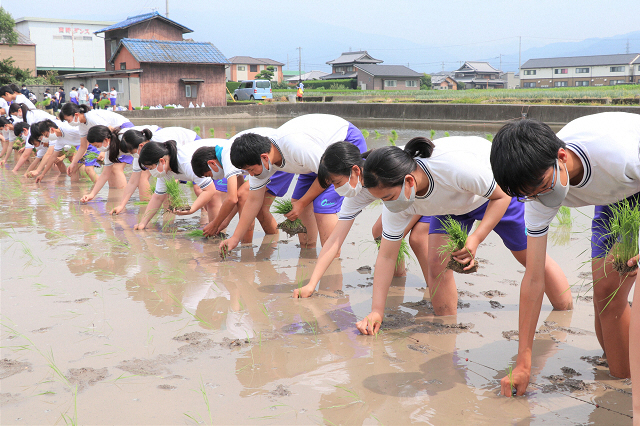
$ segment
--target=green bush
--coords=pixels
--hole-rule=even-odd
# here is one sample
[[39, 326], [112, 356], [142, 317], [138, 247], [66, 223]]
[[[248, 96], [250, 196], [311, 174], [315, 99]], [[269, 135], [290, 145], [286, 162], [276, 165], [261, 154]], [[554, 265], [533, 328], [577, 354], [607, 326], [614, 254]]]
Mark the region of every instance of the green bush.
[[226, 83], [227, 89], [233, 94], [234, 91], [239, 88], [239, 87], [241, 83], [239, 82], [232, 82], [230, 81]]
[[308, 80], [303, 82], [305, 90], [308, 89], [318, 89], [322, 87], [323, 89], [334, 85], [338, 86], [341, 85], [348, 89], [356, 89], [357, 81], [356, 79], [337, 79], [335, 80]]

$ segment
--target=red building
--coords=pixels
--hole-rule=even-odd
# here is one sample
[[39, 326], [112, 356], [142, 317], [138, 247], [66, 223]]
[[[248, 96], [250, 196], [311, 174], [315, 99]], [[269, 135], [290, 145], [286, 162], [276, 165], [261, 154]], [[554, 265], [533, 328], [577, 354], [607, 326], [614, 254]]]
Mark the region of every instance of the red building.
[[225, 65], [230, 63], [212, 43], [183, 40], [183, 34], [193, 31], [161, 15], [157, 12], [130, 17], [126, 20], [102, 29], [95, 33], [105, 33], [105, 72], [75, 74], [65, 76], [65, 89], [84, 83], [86, 87], [91, 88], [97, 83], [102, 91], [107, 91], [116, 86], [118, 93], [118, 104], [127, 106], [130, 99], [133, 106], [154, 105], [181, 104], [186, 107], [191, 103], [209, 106], [217, 106], [226, 105]]

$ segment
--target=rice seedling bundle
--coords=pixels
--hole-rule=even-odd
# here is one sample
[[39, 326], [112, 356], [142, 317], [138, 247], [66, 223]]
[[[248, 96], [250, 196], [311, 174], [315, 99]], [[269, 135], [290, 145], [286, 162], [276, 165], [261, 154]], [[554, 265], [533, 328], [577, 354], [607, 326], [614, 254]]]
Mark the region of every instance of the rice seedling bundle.
[[14, 150], [18, 150], [22, 149], [25, 145], [25, 141], [21, 138], [23, 137], [18, 136], [14, 141], [12, 148]]
[[[447, 239], [447, 243], [440, 247], [439, 253], [444, 254], [450, 254], [456, 251], [463, 249], [465, 246], [468, 235], [467, 231], [463, 228], [460, 223], [449, 216], [447, 216], [442, 222], [444, 230], [446, 231]], [[474, 266], [467, 270], [463, 269], [468, 265], [464, 265], [458, 262], [451, 256], [446, 268], [462, 274], [467, 274], [475, 272], [478, 270], [478, 265], [476, 261]]]
[[[278, 224], [277, 228], [282, 230], [290, 236], [301, 233], [306, 233], [307, 231], [306, 227], [303, 225], [301, 220], [298, 217], [295, 221], [291, 221], [287, 219], [279, 224]], [[292, 201], [289, 199], [278, 199], [274, 201], [272, 212], [279, 214], [284, 215], [290, 212], [293, 208]]]
[[609, 249], [607, 254], [612, 260], [613, 268], [622, 275], [627, 274], [637, 268], [637, 263], [631, 267], [627, 266], [627, 261], [638, 254], [638, 235], [640, 227], [640, 211], [637, 206], [632, 205], [628, 200], [623, 200], [612, 206], [610, 220], [606, 227], [608, 234], [615, 242]]
[[165, 180], [167, 191], [169, 198], [169, 206], [168, 211], [171, 212], [182, 211], [186, 211], [190, 210], [190, 206], [187, 201], [185, 196], [180, 186], [180, 183], [174, 179], [169, 178]]

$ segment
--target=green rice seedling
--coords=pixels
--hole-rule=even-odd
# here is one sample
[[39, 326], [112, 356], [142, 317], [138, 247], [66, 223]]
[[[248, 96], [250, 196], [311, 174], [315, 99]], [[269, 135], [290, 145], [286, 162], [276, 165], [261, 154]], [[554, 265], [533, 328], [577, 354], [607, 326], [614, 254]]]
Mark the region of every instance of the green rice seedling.
[[366, 139], [370, 136], [369, 132], [365, 129], [364, 129], [360, 132], [362, 132], [364, 138]]
[[[301, 233], [306, 233], [307, 231], [306, 227], [302, 223], [299, 217], [295, 221], [291, 221], [287, 219], [279, 224], [277, 225], [278, 229], [281, 229], [290, 236]], [[272, 212], [279, 214], [284, 215], [288, 213], [293, 209], [293, 205], [291, 199], [276, 199], [273, 204]]]
[[65, 159], [69, 161], [69, 162], [72, 161], [73, 158], [77, 150], [76, 150], [75, 146], [70, 145], [66, 145], [64, 148], [64, 151]]
[[381, 137], [381, 133], [376, 130], [374, 130], [375, 135], [375, 139], [379, 139]]
[[[396, 262], [396, 268], [400, 267], [404, 262], [409, 261], [413, 259], [410, 253], [410, 247], [404, 238], [401, 241], [400, 247], [398, 255]], [[379, 251], [381, 243], [381, 238], [377, 238], [374, 240]]]
[[507, 375], [509, 378], [511, 392], [511, 396], [515, 396], [517, 391], [514, 385], [513, 380], [513, 368], [511, 365], [506, 369]]
[[391, 130], [391, 134], [394, 140], [397, 140], [398, 138], [398, 134], [396, 130]]
[[348, 393], [348, 396], [342, 396], [338, 398], [344, 398], [351, 399], [351, 402], [342, 405], [338, 405], [317, 409], [319, 410], [323, 410], [337, 408], [342, 408], [353, 404], [360, 403], [364, 404], [365, 403], [355, 391], [351, 390], [339, 385], [335, 385], [333, 386], [344, 391]]
[[617, 203], [611, 207], [611, 215], [609, 223], [606, 224], [607, 234], [612, 237], [615, 242], [609, 250], [607, 254], [612, 260], [613, 268], [618, 272], [623, 275], [627, 274], [637, 268], [637, 263], [631, 267], [627, 266], [627, 261], [638, 254], [638, 235], [640, 227], [640, 211], [637, 206], [632, 206], [628, 200], [624, 200]]
[[488, 134], [485, 135], [485, 137], [489, 142], [493, 142], [493, 136], [494, 138], [493, 134], [488, 133]]
[[450, 135], [448, 131], [445, 131], [444, 133], [444, 137], [449, 137]]
[[213, 127], [209, 129], [210, 137], [213, 138], [215, 137], [215, 127], [214, 129]]
[[[465, 246], [468, 235], [467, 231], [463, 229], [460, 223], [449, 216], [448, 215], [442, 223], [442, 224], [447, 236], [447, 243], [440, 247], [439, 253], [445, 255], [463, 249]], [[462, 274], [469, 274], [477, 271], [478, 266], [477, 261], [473, 267], [468, 270], [463, 270], [467, 265], [461, 264], [452, 258], [451, 256], [446, 268]]]
[[388, 136], [389, 144], [391, 146], [396, 146], [395, 140], [394, 140], [392, 136]]
[[227, 139], [232, 135], [228, 132], [226, 132], [226, 134], [225, 134]]
[[20, 135], [14, 140], [13, 146], [12, 144], [12, 149], [17, 151], [18, 150], [22, 149], [25, 145], [25, 142]]
[[169, 205], [168, 212], [183, 211], [188, 211], [190, 207], [187, 202], [186, 198], [180, 186], [180, 183], [174, 179], [167, 179], [165, 180], [167, 191], [169, 198]]
[[433, 140], [435, 138], [436, 132], [434, 129], [431, 129], [430, 132], [430, 139]]
[[201, 129], [199, 126], [195, 126], [193, 129], [193, 131], [197, 133], [199, 135], [200, 135]]
[[569, 207], [565, 206], [561, 206], [557, 214], [556, 213], [556, 218], [558, 219], [560, 227], [561, 226], [571, 226], [573, 223], [573, 219], [571, 216], [571, 211]]

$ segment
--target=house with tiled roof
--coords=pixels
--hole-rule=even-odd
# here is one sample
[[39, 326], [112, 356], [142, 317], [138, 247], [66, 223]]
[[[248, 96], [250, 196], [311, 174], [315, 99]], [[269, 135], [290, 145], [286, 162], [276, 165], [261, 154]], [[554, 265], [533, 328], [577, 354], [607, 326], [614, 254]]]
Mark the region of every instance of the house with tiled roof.
[[283, 79], [283, 68], [284, 64], [268, 58], [255, 58], [248, 56], [235, 56], [228, 59], [231, 65], [227, 67], [226, 76], [228, 81], [236, 81], [250, 80], [254, 79], [257, 74], [271, 66], [274, 72], [273, 81], [281, 82]]
[[321, 78], [322, 80], [341, 79], [353, 79], [357, 78], [357, 73], [355, 67], [357, 65], [373, 65], [382, 63], [383, 61], [374, 58], [365, 51], [356, 51], [352, 52], [344, 52], [336, 59], [326, 62], [327, 64], [332, 66], [332, 73]]
[[629, 54], [620, 54], [530, 59], [521, 66], [520, 73], [520, 85], [524, 88], [571, 87], [614, 85], [629, 83], [638, 83], [640, 79], [640, 53], [631, 53]]
[[23, 69], [28, 69], [34, 78], [36, 75], [36, 45], [25, 35], [18, 31], [16, 31], [18, 38], [17, 43], [12, 45], [8, 44], [4, 38], [0, 38], [0, 58], [10, 58], [14, 61], [13, 66]]
[[501, 71], [494, 68], [488, 62], [470, 61], [466, 61], [459, 69], [454, 72], [454, 78], [456, 82], [463, 84], [465, 89], [483, 89], [506, 88], [506, 82], [500, 78]]
[[157, 12], [130, 17], [123, 21], [101, 29], [95, 33], [105, 33], [105, 50], [108, 54], [106, 62], [106, 71], [101, 73], [87, 73], [65, 76], [65, 88], [84, 83], [86, 87], [93, 87], [96, 82], [103, 91], [116, 87], [118, 94], [118, 104], [127, 106], [130, 99], [133, 106], [179, 104], [186, 106], [191, 103], [210, 106], [226, 105], [225, 67], [230, 63], [226, 58], [212, 43], [184, 40], [182, 34], [193, 31], [188, 28], [157, 13]]
[[420, 90], [420, 79], [422, 74], [412, 70], [406, 66], [400, 65], [355, 64], [357, 82], [358, 86], [363, 90]]

